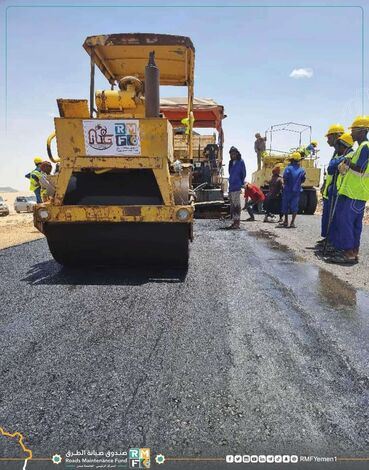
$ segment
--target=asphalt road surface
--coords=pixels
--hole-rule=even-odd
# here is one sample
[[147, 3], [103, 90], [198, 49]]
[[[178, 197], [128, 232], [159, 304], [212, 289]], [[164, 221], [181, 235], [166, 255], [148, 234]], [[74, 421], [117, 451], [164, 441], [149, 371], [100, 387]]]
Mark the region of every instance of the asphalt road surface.
[[[271, 239], [256, 226], [240, 231], [224, 231], [219, 221], [197, 221], [188, 273], [173, 271], [150, 273], [138, 269], [118, 270], [69, 271], [61, 268], [50, 256], [44, 239], [0, 251], [0, 326], [1, 342], [0, 425], [5, 429], [22, 432], [34, 456], [46, 456], [86, 448], [99, 450], [146, 447], [170, 457], [223, 457], [228, 454], [285, 454], [356, 457], [369, 456], [369, 341], [369, 293], [357, 290], [322, 268], [307, 262]], [[16, 449], [7, 439], [0, 437], [0, 454], [8, 455]], [[212, 463], [182, 463], [180, 468], [224, 468]], [[339, 468], [352, 468], [341, 464]]]

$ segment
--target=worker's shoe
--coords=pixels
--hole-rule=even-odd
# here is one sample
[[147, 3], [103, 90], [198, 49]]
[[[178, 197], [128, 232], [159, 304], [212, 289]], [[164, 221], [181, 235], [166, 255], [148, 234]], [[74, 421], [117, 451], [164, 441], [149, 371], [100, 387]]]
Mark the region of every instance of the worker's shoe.
[[322, 239], [317, 241], [316, 244], [318, 246], [323, 246], [325, 244], [326, 240], [325, 238]]
[[249, 217], [249, 218], [245, 220], [248, 222], [255, 221], [255, 218], [253, 217]]
[[326, 259], [327, 262], [330, 263], [344, 265], [354, 265], [358, 263], [358, 257], [348, 257], [343, 254], [344, 253], [340, 253]]
[[226, 227], [226, 230], [235, 230], [240, 229], [240, 223], [238, 222], [233, 222], [230, 226]]

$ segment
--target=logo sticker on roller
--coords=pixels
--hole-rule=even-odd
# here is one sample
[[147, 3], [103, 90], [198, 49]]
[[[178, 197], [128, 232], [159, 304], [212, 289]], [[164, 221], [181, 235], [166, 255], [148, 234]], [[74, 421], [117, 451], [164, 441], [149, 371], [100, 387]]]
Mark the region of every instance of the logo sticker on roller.
[[84, 120], [83, 124], [86, 155], [91, 156], [133, 156], [141, 154], [139, 124], [139, 120]]

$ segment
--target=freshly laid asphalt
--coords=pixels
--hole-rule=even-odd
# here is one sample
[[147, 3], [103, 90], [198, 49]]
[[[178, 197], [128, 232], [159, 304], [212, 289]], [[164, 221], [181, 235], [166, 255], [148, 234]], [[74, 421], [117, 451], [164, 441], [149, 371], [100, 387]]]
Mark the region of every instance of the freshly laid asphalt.
[[[338, 278], [329, 270], [286, 248], [305, 226], [315, 234], [303, 234], [312, 243], [317, 234], [318, 218], [300, 217], [300, 229], [283, 232], [287, 243], [275, 238], [274, 228], [258, 222], [239, 231], [225, 231], [220, 221], [197, 221], [188, 272], [173, 271], [147, 272], [143, 269], [72, 271], [61, 268], [51, 257], [44, 239], [0, 251], [0, 329], [1, 339], [0, 428], [23, 433], [34, 456], [48, 456], [78, 449], [114, 450], [132, 447], [146, 447], [170, 457], [223, 457], [228, 454], [285, 454], [352, 457], [369, 456], [369, 293], [345, 282], [346, 271]], [[7, 455], [14, 450], [13, 444], [0, 436], [0, 454]], [[224, 468], [197, 463], [180, 468]], [[352, 468], [341, 464], [339, 468]]]

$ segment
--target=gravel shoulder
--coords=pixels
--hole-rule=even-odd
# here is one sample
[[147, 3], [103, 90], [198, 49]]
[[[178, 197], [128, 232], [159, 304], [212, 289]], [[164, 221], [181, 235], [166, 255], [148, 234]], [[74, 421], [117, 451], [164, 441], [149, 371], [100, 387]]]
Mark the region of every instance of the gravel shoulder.
[[34, 240], [35, 240], [45, 237], [33, 226], [33, 213], [16, 213], [14, 209], [14, 201], [17, 196], [27, 196], [32, 194], [28, 191], [24, 191], [22, 192], [0, 193], [0, 196], [2, 196], [9, 208], [10, 214], [7, 216], [0, 217], [0, 250], [9, 247], [17, 245]]

